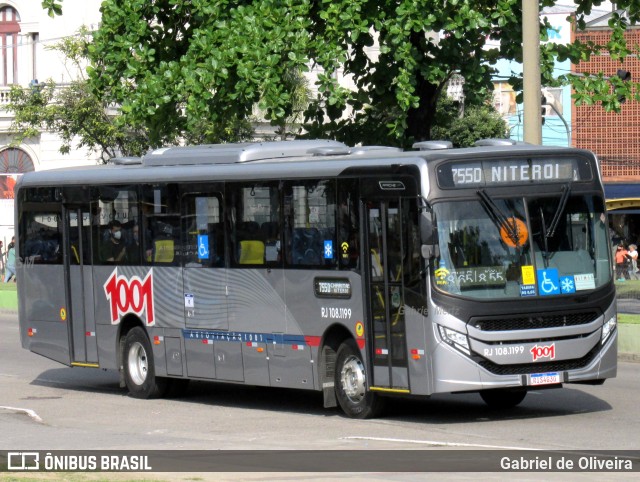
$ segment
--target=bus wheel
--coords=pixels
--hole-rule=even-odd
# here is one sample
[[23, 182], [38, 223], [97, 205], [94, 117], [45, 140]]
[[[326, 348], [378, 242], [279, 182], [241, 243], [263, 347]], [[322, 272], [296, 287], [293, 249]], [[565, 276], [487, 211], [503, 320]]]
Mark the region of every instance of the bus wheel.
[[337, 354], [335, 378], [335, 388], [336, 396], [341, 408], [347, 416], [360, 419], [371, 418], [379, 415], [383, 407], [383, 401], [377, 394], [367, 390], [366, 370], [359, 350], [352, 340], [348, 340], [339, 347]]
[[522, 402], [528, 392], [523, 389], [491, 389], [489, 390], [484, 390], [479, 392], [483, 400], [489, 407], [497, 409], [506, 409], [515, 407]]
[[125, 381], [130, 395], [135, 398], [147, 399], [161, 397], [164, 393], [167, 387], [167, 380], [163, 378], [156, 378], [155, 373], [152, 349], [148, 338], [144, 330], [140, 327], [134, 327], [127, 334], [125, 338], [123, 360]]

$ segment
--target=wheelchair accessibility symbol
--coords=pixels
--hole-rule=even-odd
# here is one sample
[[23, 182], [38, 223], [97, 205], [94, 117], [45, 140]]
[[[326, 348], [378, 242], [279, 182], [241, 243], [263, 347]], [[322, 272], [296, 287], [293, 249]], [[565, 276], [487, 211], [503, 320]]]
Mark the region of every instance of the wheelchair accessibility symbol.
[[538, 290], [541, 295], [553, 295], [561, 293], [560, 288], [559, 277], [557, 269], [545, 269], [543, 270], [537, 270]]
[[198, 253], [198, 259], [209, 259], [209, 235], [197, 235]]

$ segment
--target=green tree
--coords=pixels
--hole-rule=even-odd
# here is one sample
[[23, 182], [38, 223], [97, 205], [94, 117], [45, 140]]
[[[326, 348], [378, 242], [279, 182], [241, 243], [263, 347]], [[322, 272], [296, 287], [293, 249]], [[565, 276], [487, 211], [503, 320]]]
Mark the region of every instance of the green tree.
[[454, 147], [471, 147], [476, 140], [490, 138], [509, 138], [509, 128], [507, 123], [487, 100], [479, 104], [464, 107], [464, 115], [460, 115], [461, 107], [459, 103], [444, 95], [438, 104], [433, 128], [431, 133], [433, 139], [443, 139], [450, 140]]
[[432, 139], [445, 139], [451, 141], [454, 147], [471, 147], [478, 139], [509, 138], [509, 126], [492, 105], [489, 98], [475, 105], [465, 105], [463, 115], [461, 115], [462, 106], [456, 101], [444, 95], [438, 104], [431, 134]]
[[[465, 98], [473, 103], [477, 95], [491, 89], [495, 63], [500, 59], [522, 61], [521, 0], [262, 0], [233, 2], [225, 0], [105, 0], [102, 5], [103, 20], [90, 49], [90, 84], [100, 98], [121, 106], [123, 122], [148, 131], [151, 145], [170, 143], [204, 129], [219, 138], [219, 131], [236, 132], [228, 126], [249, 117], [256, 103], [276, 126], [293, 113], [294, 97], [286, 77], [292, 72], [305, 72], [311, 65], [317, 70], [316, 94], [305, 111], [309, 136], [329, 136], [349, 142], [386, 143], [404, 146], [430, 138], [437, 105], [448, 81], [454, 73], [464, 77]], [[567, 46], [545, 43], [540, 47], [543, 86], [574, 82], [577, 102], [600, 102], [607, 110], [618, 110], [620, 96], [638, 96], [636, 84], [597, 76], [552, 78], [554, 59], [570, 59], [574, 63], [604, 51], [623, 62], [629, 55], [637, 55], [636, 47], [626, 45], [622, 33], [640, 19], [640, 4], [635, 0], [616, 1], [618, 8], [630, 8], [628, 17], [613, 15], [610, 24], [614, 32], [607, 44], [577, 43]], [[576, 0], [575, 26], [584, 29], [584, 17], [600, 0]], [[42, 4], [52, 15], [62, 2], [47, 0]], [[541, 38], [545, 40], [549, 22], [540, 21]], [[520, 90], [523, 81], [515, 75], [510, 81]], [[555, 5], [554, 0], [538, 0], [541, 7]], [[348, 78], [356, 87], [339, 84], [340, 78]]]

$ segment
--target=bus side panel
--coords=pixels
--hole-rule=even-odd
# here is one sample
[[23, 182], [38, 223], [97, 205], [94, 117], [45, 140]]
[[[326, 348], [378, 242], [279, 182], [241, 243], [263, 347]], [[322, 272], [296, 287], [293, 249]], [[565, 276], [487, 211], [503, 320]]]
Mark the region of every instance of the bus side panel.
[[429, 356], [425, 330], [426, 318], [415, 309], [405, 304], [405, 322], [407, 342], [409, 377], [409, 386], [412, 394], [417, 395], [427, 395], [431, 393], [430, 380], [427, 363]]
[[96, 332], [98, 359], [100, 368], [105, 369], [119, 369], [117, 357], [118, 339], [118, 326], [109, 324], [96, 324]]
[[[338, 324], [344, 326], [356, 340], [364, 340], [367, 334], [363, 332], [359, 337], [356, 333], [356, 324], [364, 321], [361, 278], [358, 274], [350, 271], [300, 270], [285, 270], [287, 311], [287, 334], [301, 334], [306, 341], [305, 351], [299, 351], [297, 364], [303, 364], [314, 372], [314, 389], [320, 390], [322, 377], [318, 371], [320, 367], [318, 362], [319, 344], [326, 331], [330, 326]], [[342, 282], [347, 282], [350, 287], [350, 298], [331, 295], [324, 297], [316, 295], [315, 280], [336, 280]], [[366, 350], [362, 350], [362, 355], [366, 365], [367, 355]]]
[[242, 351], [245, 383], [252, 385], [269, 385], [270, 383], [268, 360], [267, 361], [268, 352], [266, 343], [252, 342], [242, 344]]
[[[159, 328], [172, 328], [181, 329], [184, 325], [184, 293], [182, 293], [182, 276], [180, 268], [156, 267], [110, 266], [93, 266], [94, 277], [93, 296], [99, 363], [102, 368], [118, 368], [117, 358], [119, 346], [119, 324], [124, 316], [135, 315], [148, 330], [148, 336], [154, 348], [154, 355], [158, 349], [165, 351], [164, 345], [153, 345], [153, 335], [163, 336], [164, 331]], [[155, 356], [157, 374], [167, 374], [166, 357]], [[145, 287], [141, 296], [135, 289], [131, 289], [136, 279], [136, 285], [144, 285], [144, 279], [152, 289], [148, 294]], [[110, 290], [107, 283], [114, 280], [119, 284], [120, 290]]]
[[[277, 372], [283, 360], [274, 358], [271, 353], [276, 357], [284, 356], [285, 315], [283, 270], [279, 268], [270, 269], [228, 269], [228, 295], [227, 299], [229, 328], [231, 336], [238, 333], [237, 346], [232, 346], [234, 342], [222, 340], [215, 342], [215, 358], [217, 379], [241, 381], [240, 374], [234, 368], [234, 364], [244, 371], [243, 378], [250, 377], [248, 383], [259, 385], [290, 386], [299, 386], [289, 381], [292, 377]], [[259, 352], [260, 345], [268, 349]], [[266, 374], [266, 379], [258, 378]]]
[[214, 350], [213, 342], [209, 343], [207, 339], [189, 339], [185, 339], [186, 361], [187, 373], [188, 377], [199, 378], [215, 379], [216, 377]]
[[64, 285], [60, 283], [64, 278], [64, 267], [60, 265], [22, 265], [18, 273], [21, 332], [22, 346], [33, 352], [67, 365], [71, 363], [70, 356], [69, 338]]
[[[136, 315], [147, 326], [155, 326], [165, 328], [182, 328], [184, 324], [184, 298], [181, 268], [158, 267], [108, 266], [94, 266], [94, 295], [96, 324], [118, 324], [124, 315], [131, 313]], [[152, 293], [143, 289], [142, 299], [138, 299], [139, 293], [133, 288], [136, 278], [140, 285], [144, 279], [152, 286]], [[120, 289], [110, 291], [107, 287], [107, 281], [117, 279]]]

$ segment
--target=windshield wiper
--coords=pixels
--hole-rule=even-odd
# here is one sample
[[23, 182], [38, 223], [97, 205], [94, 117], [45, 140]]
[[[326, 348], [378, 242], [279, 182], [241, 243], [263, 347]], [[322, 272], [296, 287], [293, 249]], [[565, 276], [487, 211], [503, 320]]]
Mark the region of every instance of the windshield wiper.
[[549, 226], [545, 231], [545, 237], [550, 238], [554, 236], [556, 230], [567, 203], [571, 190], [568, 184], [562, 187], [563, 192], [559, 203], [553, 218]]
[[483, 189], [476, 192], [482, 201], [495, 224], [500, 230], [503, 226], [507, 231], [508, 236], [513, 240], [516, 246], [520, 246], [519, 239], [520, 238], [517, 227], [515, 217], [511, 217], [511, 221], [497, 205], [487, 192]]
[[549, 266], [549, 260], [550, 256], [549, 254], [548, 237], [547, 235], [548, 231], [545, 222], [544, 215], [544, 211], [542, 207], [543, 206], [539, 206], [539, 211], [543, 236], [542, 236], [544, 247], [544, 252], [543, 250], [542, 255], [544, 262], [544, 266], [546, 270]]

